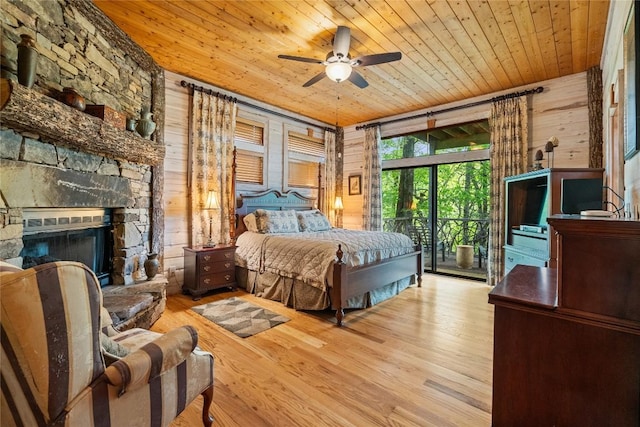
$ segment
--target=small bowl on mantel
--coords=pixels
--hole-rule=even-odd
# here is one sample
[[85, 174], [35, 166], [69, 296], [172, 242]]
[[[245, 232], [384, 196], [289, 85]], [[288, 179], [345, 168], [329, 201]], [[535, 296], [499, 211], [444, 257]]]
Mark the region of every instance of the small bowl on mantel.
[[84, 111], [86, 107], [86, 103], [84, 97], [80, 94], [72, 87], [64, 87], [59, 99], [62, 102], [67, 105], [80, 111]]

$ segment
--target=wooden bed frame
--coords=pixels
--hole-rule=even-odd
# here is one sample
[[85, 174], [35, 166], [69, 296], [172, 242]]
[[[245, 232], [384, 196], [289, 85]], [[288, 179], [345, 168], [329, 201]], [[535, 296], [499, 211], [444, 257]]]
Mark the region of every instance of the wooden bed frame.
[[[347, 266], [343, 261], [343, 252], [340, 244], [338, 245], [333, 272], [333, 286], [330, 291], [332, 309], [336, 310], [337, 325], [341, 327], [344, 317], [344, 308], [348, 299], [352, 297], [359, 296], [393, 282], [407, 277], [416, 273], [418, 288], [422, 285], [423, 261], [423, 249], [419, 243], [411, 253], [356, 267]], [[294, 191], [282, 193], [276, 190], [268, 190], [260, 193], [240, 195], [237, 201], [237, 226], [235, 235], [239, 236], [246, 229], [242, 220], [244, 216], [258, 209], [281, 210], [285, 209], [304, 210], [316, 208], [316, 200], [302, 195]]]

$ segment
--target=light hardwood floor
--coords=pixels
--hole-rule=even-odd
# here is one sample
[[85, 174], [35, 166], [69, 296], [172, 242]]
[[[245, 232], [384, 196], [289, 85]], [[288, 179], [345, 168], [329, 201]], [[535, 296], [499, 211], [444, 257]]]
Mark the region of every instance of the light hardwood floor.
[[[183, 324], [192, 324], [199, 330], [199, 346], [215, 354], [215, 393], [211, 410], [216, 426], [358, 426], [490, 426], [493, 336], [493, 307], [487, 303], [488, 286], [482, 283], [429, 275], [424, 275], [422, 288], [411, 287], [392, 299], [366, 310], [348, 311], [342, 328], [336, 327], [331, 312], [298, 312], [275, 302], [255, 297], [242, 291], [217, 293], [194, 302], [190, 297], [179, 295], [169, 297], [166, 311], [152, 329], [161, 333]], [[190, 307], [235, 295], [291, 318], [289, 322], [245, 339], [239, 338], [191, 311]], [[172, 427], [200, 426], [202, 398], [198, 397], [172, 425]]]

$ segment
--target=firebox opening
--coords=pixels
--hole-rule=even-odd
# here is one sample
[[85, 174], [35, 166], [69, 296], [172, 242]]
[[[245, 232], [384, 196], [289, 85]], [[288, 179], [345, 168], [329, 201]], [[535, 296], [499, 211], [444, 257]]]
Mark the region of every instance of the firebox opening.
[[62, 260], [82, 262], [93, 270], [102, 286], [110, 285], [110, 272], [112, 261], [112, 251], [111, 214], [109, 209], [35, 209], [23, 211], [23, 224], [24, 228], [23, 239], [24, 247], [20, 254], [23, 258], [23, 268], [28, 268], [43, 263]]

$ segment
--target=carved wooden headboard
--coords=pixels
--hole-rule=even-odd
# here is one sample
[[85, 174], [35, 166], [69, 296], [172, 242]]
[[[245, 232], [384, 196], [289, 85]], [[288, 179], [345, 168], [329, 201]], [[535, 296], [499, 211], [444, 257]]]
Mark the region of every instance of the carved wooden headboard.
[[237, 215], [236, 237], [246, 230], [243, 220], [244, 216], [253, 212], [258, 209], [277, 210], [293, 209], [294, 210], [309, 210], [317, 207], [317, 200], [314, 198], [306, 197], [295, 191], [281, 192], [277, 190], [268, 190], [256, 193], [242, 194], [238, 196], [237, 201], [236, 215]]

